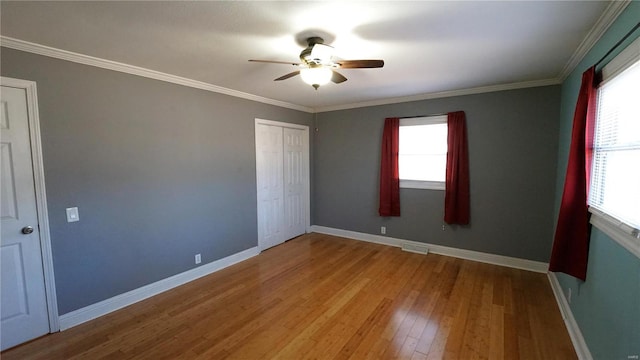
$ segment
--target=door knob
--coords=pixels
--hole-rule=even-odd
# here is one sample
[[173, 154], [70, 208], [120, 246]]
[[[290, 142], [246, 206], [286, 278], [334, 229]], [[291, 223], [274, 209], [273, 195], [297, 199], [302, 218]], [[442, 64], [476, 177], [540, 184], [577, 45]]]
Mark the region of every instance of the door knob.
[[29, 234], [33, 233], [34, 229], [32, 226], [25, 226], [27, 227], [23, 227], [21, 231], [24, 234]]

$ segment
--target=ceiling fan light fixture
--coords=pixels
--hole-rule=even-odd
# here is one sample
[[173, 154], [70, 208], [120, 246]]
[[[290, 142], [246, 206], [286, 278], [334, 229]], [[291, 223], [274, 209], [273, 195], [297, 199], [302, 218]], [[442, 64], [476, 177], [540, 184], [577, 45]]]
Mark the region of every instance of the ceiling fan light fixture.
[[300, 69], [300, 74], [304, 82], [315, 87], [327, 84], [331, 79], [333, 73], [331, 69], [326, 67], [314, 67], [310, 68]]
[[286, 61], [260, 60], [248, 60], [253, 62], [257, 62], [283, 64], [289, 64], [295, 66], [300, 69], [277, 78], [273, 81], [279, 81], [288, 79], [300, 74], [304, 82], [312, 86], [317, 90], [319, 86], [324, 85], [331, 81], [337, 84], [347, 81], [346, 77], [334, 70], [339, 69], [380, 68], [384, 66], [384, 60], [345, 60], [333, 61], [333, 47], [325, 44], [322, 38], [316, 36], [307, 38], [308, 46], [301, 52], [299, 56], [301, 63], [290, 62]]

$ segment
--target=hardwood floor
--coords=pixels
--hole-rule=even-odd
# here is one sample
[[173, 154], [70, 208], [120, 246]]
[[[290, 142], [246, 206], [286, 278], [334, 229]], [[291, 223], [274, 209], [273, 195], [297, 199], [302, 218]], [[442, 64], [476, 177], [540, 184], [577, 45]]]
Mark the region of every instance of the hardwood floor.
[[308, 234], [266, 251], [251, 259], [103, 317], [62, 332], [46, 336], [2, 353], [2, 359], [248, 359], [367, 359], [575, 359], [576, 355], [545, 275], [431, 254], [423, 255], [404, 252], [397, 248], [317, 234]]

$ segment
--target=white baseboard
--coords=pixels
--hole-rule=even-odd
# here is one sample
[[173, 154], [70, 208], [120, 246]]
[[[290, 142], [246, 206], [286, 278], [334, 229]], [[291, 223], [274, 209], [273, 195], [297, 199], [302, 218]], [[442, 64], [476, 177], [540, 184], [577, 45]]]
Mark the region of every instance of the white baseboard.
[[560, 284], [554, 272], [548, 272], [547, 274], [555, 297], [561, 312], [564, 321], [577, 355], [580, 360], [593, 360], [593, 358], [576, 321]]
[[59, 319], [60, 329], [65, 330], [143, 300], [212, 273], [240, 262], [260, 254], [257, 246], [243, 251], [184, 272], [156, 282], [130, 291], [102, 301], [60, 316]]
[[548, 263], [541, 262], [518, 258], [486, 253], [431, 244], [383, 236], [338, 229], [322, 226], [314, 225], [310, 228], [314, 232], [380, 244], [398, 247], [401, 247], [403, 243], [421, 247], [427, 246], [429, 253], [437, 254], [497, 265], [531, 271], [541, 273], [547, 273], [548, 267]]

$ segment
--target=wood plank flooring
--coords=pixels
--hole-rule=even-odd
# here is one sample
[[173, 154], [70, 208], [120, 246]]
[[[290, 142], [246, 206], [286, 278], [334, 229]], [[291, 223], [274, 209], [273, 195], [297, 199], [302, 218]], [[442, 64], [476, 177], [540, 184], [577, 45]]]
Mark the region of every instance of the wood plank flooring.
[[2, 359], [365, 359], [574, 359], [576, 355], [545, 275], [431, 254], [423, 255], [404, 252], [397, 248], [317, 234], [306, 234], [246, 261], [100, 318], [60, 333], [52, 334], [2, 353]]

